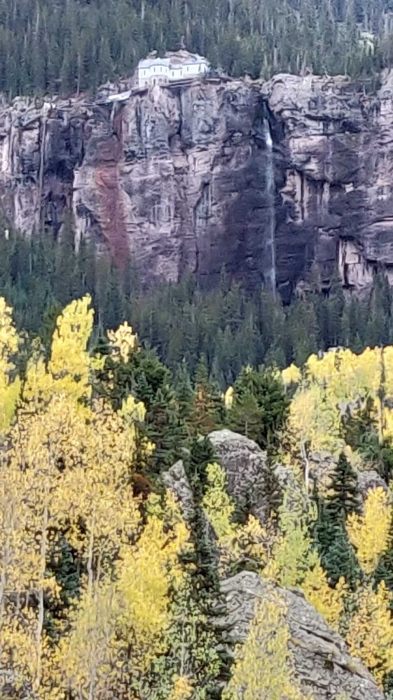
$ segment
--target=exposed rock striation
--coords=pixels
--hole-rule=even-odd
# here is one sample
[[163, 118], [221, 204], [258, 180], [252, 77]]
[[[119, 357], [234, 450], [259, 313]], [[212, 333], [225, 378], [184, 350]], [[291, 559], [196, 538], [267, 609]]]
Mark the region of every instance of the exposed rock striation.
[[[291, 648], [293, 652], [296, 674], [304, 691], [311, 690], [315, 700], [335, 700], [342, 697], [352, 700], [383, 700], [384, 696], [367, 670], [360, 662], [349, 655], [348, 649], [341, 636], [331, 629], [320, 614], [305, 600], [300, 591], [277, 589], [287, 608], [287, 620], [291, 636]], [[228, 612], [223, 620], [218, 620], [218, 624], [227, 624], [231, 630], [234, 642], [243, 642], [246, 637], [249, 625], [253, 617], [256, 602], [269, 594], [269, 584], [255, 573], [244, 571], [222, 582], [221, 589], [225, 597]]]
[[182, 87], [159, 87], [133, 91], [128, 100], [108, 105], [103, 98], [44, 101], [16, 98], [11, 105], [0, 103], [0, 202], [5, 215], [27, 234], [48, 225], [57, 236], [68, 214], [73, 213], [77, 236], [93, 238], [99, 249], [110, 249], [121, 266], [130, 252], [146, 281], [154, 279], [177, 280], [186, 270], [195, 273], [201, 281], [214, 282], [224, 264], [230, 274], [253, 286], [263, 281], [267, 287], [277, 285], [284, 296], [289, 296], [315, 260], [326, 287], [338, 262], [343, 284], [360, 292], [370, 288], [377, 263], [385, 264], [393, 282], [393, 148], [393, 73], [384, 75], [379, 93], [371, 96], [347, 78], [279, 75], [267, 83], [236, 80], [197, 81]]

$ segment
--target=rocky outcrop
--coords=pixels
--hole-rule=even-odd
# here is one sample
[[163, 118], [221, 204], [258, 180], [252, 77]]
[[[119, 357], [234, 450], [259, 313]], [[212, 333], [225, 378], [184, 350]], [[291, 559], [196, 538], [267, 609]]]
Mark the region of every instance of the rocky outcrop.
[[[312, 452], [309, 456], [310, 471], [313, 477], [317, 482], [322, 493], [326, 491], [330, 485], [333, 472], [337, 464], [337, 459], [330, 453], [325, 450], [320, 452]], [[358, 487], [362, 500], [365, 501], [369, 491], [377, 488], [381, 488], [386, 492], [389, 490], [385, 481], [375, 469], [365, 469], [363, 470], [357, 470]]]
[[377, 488], [381, 488], [387, 493], [389, 488], [383, 478], [379, 475], [377, 471], [373, 470], [366, 470], [358, 472], [358, 484], [360, 492], [364, 500], [367, 496], [369, 491]]
[[369, 289], [377, 263], [385, 265], [393, 282], [393, 204], [392, 175], [393, 72], [383, 76], [381, 90], [372, 97], [348, 78], [280, 75], [265, 83], [236, 80], [195, 81], [183, 87], [155, 86], [148, 90], [132, 89], [129, 99], [108, 104], [101, 97], [46, 101], [16, 98], [11, 105], [0, 102], [0, 202], [5, 215], [28, 234], [47, 225], [57, 236], [72, 211], [78, 239], [91, 237], [99, 249], [109, 249], [121, 266], [131, 254], [145, 281], [156, 279], [177, 280], [186, 270], [194, 272], [200, 280], [213, 283], [224, 264], [230, 274], [253, 286], [263, 282], [268, 288], [276, 285], [287, 298], [305, 276], [312, 262], [318, 266], [324, 286], [328, 286], [337, 262], [344, 286], [361, 292]]
[[237, 505], [251, 511], [261, 522], [266, 522], [269, 518], [272, 505], [270, 501], [273, 497], [277, 509], [284, 489], [290, 486], [300, 492], [298, 483], [291, 468], [278, 464], [273, 467], [269, 467], [266, 453], [251, 439], [227, 429], [223, 429], [209, 433], [209, 438], [218, 459], [227, 476], [227, 489]]
[[[295, 673], [307, 698], [310, 690], [314, 700], [365, 700], [383, 700], [383, 695], [367, 670], [359, 661], [351, 657], [343, 639], [329, 627], [321, 615], [304, 598], [301, 591], [275, 588], [287, 608], [287, 621], [290, 633], [290, 647], [293, 654]], [[264, 486], [267, 469], [266, 455], [252, 440], [228, 430], [212, 432], [209, 437], [228, 479], [228, 490], [239, 505], [247, 498], [252, 500], [257, 513], [263, 519], [267, 514]], [[220, 609], [224, 611], [212, 619], [212, 623], [228, 634], [229, 652], [237, 644], [245, 641], [257, 601], [271, 595], [271, 584], [254, 572], [243, 571], [232, 577], [221, 581], [221, 594]], [[179, 461], [163, 475], [164, 484], [176, 494], [186, 519], [191, 525], [196, 512], [196, 505], [183, 462]], [[282, 486], [288, 485], [294, 478], [290, 469], [278, 466], [275, 471], [277, 479]], [[206, 538], [214, 544], [216, 537], [210, 522], [206, 519]]]
[[185, 519], [190, 523], [195, 515], [195, 503], [192, 489], [185, 471], [183, 461], [179, 459], [171, 468], [164, 472], [162, 476], [164, 484], [166, 488], [172, 490], [180, 504]]
[[[293, 653], [296, 676], [305, 692], [312, 690], [313, 700], [335, 700], [342, 697], [351, 700], [383, 700], [384, 696], [365, 667], [360, 662], [349, 655], [348, 649], [342, 638], [329, 627], [321, 615], [305, 600], [300, 591], [277, 589], [287, 608], [287, 620], [291, 637], [290, 645]], [[241, 642], [245, 640], [250, 623], [253, 617], [256, 602], [269, 594], [269, 584], [253, 572], [242, 572], [222, 582], [221, 589], [226, 601], [227, 613], [224, 619], [218, 620], [217, 624], [228, 625], [234, 642]]]

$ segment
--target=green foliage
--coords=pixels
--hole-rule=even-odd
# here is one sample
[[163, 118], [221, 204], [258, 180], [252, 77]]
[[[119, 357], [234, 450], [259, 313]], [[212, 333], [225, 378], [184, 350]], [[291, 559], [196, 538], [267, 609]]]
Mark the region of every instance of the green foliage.
[[225, 608], [219, 588], [218, 561], [218, 552], [214, 543], [203, 505], [203, 497], [208, 487], [209, 480], [208, 465], [214, 462], [214, 451], [210, 442], [207, 438], [193, 438], [191, 442], [188, 457], [184, 460], [186, 472], [192, 486], [195, 503], [195, 511], [191, 523], [192, 538], [194, 555], [190, 577], [191, 594], [199, 611], [200, 618], [209, 620], [210, 628], [214, 636], [215, 648], [221, 649], [220, 660], [215, 680], [208, 697], [217, 698], [221, 695], [220, 681], [228, 678], [231, 661], [225, 650], [228, 643], [227, 632], [220, 624], [215, 624], [213, 619], [223, 614]]
[[[384, 581], [388, 589], [393, 593], [393, 519], [392, 517], [388, 540], [388, 548], [382, 555], [375, 570], [373, 578], [377, 586], [382, 581]], [[390, 604], [391, 609], [393, 613], [393, 599]]]
[[170, 610], [172, 622], [165, 636], [166, 653], [155, 660], [151, 675], [145, 681], [145, 689], [146, 695], [153, 700], [165, 700], [170, 696], [174, 676], [191, 678], [193, 691], [192, 698], [196, 700], [208, 700], [217, 696], [217, 678], [219, 677], [222, 661], [216, 647], [216, 636], [206, 615], [201, 610], [200, 602], [196, 596], [192, 578], [188, 578], [179, 590], [174, 592]]
[[358, 581], [362, 579], [362, 573], [353, 547], [349, 540], [345, 525], [348, 515], [361, 512], [361, 506], [356, 474], [343, 452], [341, 453], [331, 478], [330, 489], [326, 499], [321, 498], [316, 494], [317, 509], [318, 515], [313, 530], [313, 537], [322, 565], [328, 576], [329, 581], [332, 586], [336, 586], [341, 576], [354, 589]]
[[344, 453], [341, 453], [338, 460], [331, 478], [330, 487], [330, 491], [326, 500], [326, 507], [332, 519], [337, 522], [341, 521], [345, 523], [347, 516], [353, 513], [360, 513], [361, 507], [360, 498], [357, 479], [357, 475]]
[[240, 374], [234, 385], [233, 403], [228, 413], [229, 423], [232, 429], [239, 432], [256, 441], [262, 448], [269, 449], [279, 440], [279, 432], [283, 428], [288, 412], [289, 400], [285, 393], [280, 374], [276, 375], [274, 371], [270, 369], [261, 368], [257, 371], [248, 366]]
[[322, 565], [327, 574], [329, 582], [332, 586], [336, 586], [340, 578], [343, 577], [348, 585], [354, 590], [357, 584], [362, 578], [362, 573], [353, 547], [349, 540], [344, 524], [341, 519], [332, 516], [332, 513], [323, 501], [320, 501], [318, 509], [318, 516], [313, 529], [313, 540], [317, 550]]
[[[178, 48], [184, 41], [189, 49], [206, 55], [214, 65], [235, 76], [249, 74], [255, 78], [268, 78], [274, 73], [283, 72], [344, 73], [367, 79], [370, 86], [376, 71], [392, 62], [392, 36], [388, 14], [391, 9], [390, 0], [344, 0], [322, 4], [317, 0], [299, 3], [285, 0], [279, 4], [273, 2], [255, 3], [242, 0], [234, 5], [216, 0], [209, 7], [211, 21], [206, 21], [207, 4], [203, 0], [187, 3], [147, 0], [114, 0], [108, 3], [101, 0], [39, 0], [33, 3], [28, 0], [3, 0], [0, 5], [0, 90], [11, 95], [30, 93], [71, 93], [94, 89], [108, 79], [130, 73], [136, 66], [138, 60], [154, 48], [161, 52]], [[369, 39], [361, 37], [365, 30]]]
[[[127, 319], [136, 331], [144, 347], [155, 348], [160, 360], [173, 372], [179, 395], [179, 407], [182, 418], [189, 420], [190, 412], [194, 409], [194, 432], [207, 433], [224, 423], [224, 408], [219, 394], [235, 383], [244, 368], [275, 365], [282, 368], [316, 349], [323, 351], [338, 344], [359, 352], [370, 345], [373, 334], [372, 324], [363, 321], [371, 316], [379, 323], [382, 316], [386, 342], [393, 343], [393, 321], [390, 303], [379, 303], [377, 315], [372, 316], [374, 298], [344, 300], [341, 287], [333, 279], [330, 295], [321, 295], [315, 291], [284, 306], [281, 300], [259, 290], [248, 293], [223, 275], [220, 286], [212, 290], [200, 289], [193, 278], [185, 278], [177, 285], [161, 285], [142, 292], [132, 264], [121, 279], [114, 265], [104, 256], [96, 257], [91, 244], [83, 243], [76, 252], [66, 229], [64, 242], [57, 242], [48, 234], [27, 239], [12, 231], [7, 240], [2, 224], [0, 228], [0, 293], [13, 308], [17, 328], [41, 337], [47, 346], [59, 310], [66, 301], [88, 294], [92, 296], [96, 323], [95, 340]], [[242, 392], [241, 399], [251, 434], [257, 434], [261, 408], [260, 389]], [[371, 422], [365, 433], [360, 421], [361, 416], [344, 417], [343, 431], [349, 433], [359, 427], [352, 440], [363, 441], [365, 450], [373, 443], [375, 430]], [[305, 337], [306, 348], [299, 355], [299, 335]], [[312, 324], [307, 328], [299, 317], [313, 316]], [[274, 387], [274, 374], [270, 373], [272, 379], [265, 375], [265, 383]], [[385, 283], [382, 272], [377, 278], [377, 284], [383, 287]], [[199, 378], [201, 391], [199, 398], [194, 391]], [[130, 389], [124, 378], [126, 395]], [[384, 463], [379, 454], [378, 459], [382, 469]], [[237, 422], [241, 425], [241, 406]], [[123, 379], [118, 375], [119, 388]], [[207, 407], [209, 416], [202, 415]]]

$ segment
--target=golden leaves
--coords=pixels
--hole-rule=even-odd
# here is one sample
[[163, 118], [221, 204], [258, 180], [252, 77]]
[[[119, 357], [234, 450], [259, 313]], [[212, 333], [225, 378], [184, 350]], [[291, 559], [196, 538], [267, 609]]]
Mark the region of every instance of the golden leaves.
[[346, 640], [349, 646], [351, 654], [360, 659], [372, 672], [379, 685], [382, 686], [382, 682], [387, 673], [393, 671], [393, 625], [389, 608], [390, 600], [390, 594], [384, 582], [381, 582], [375, 592], [371, 584], [365, 587], [360, 593], [360, 598], [357, 609], [350, 622]]
[[338, 630], [341, 616], [344, 610], [344, 606], [345, 596], [347, 592], [347, 586], [344, 579], [340, 578], [335, 588], [329, 586], [326, 573], [318, 562], [312, 569], [308, 571], [303, 582], [302, 587], [306, 598], [326, 620], [333, 629]]
[[124, 363], [127, 363], [132, 352], [135, 352], [138, 348], [138, 342], [137, 335], [133, 333], [133, 329], [125, 322], [115, 331], [108, 331], [107, 335], [112, 349], [112, 354], [115, 359]]
[[286, 607], [279, 595], [272, 587], [256, 605], [254, 617], [245, 644], [236, 648], [235, 661], [230, 681], [223, 694], [223, 700], [257, 700], [264, 698], [271, 700], [300, 700], [304, 697], [295, 676], [292, 655], [289, 649], [290, 634], [286, 619]]
[[370, 491], [365, 502], [364, 511], [363, 515], [352, 514], [348, 517], [347, 524], [348, 535], [357, 552], [357, 556], [363, 569], [366, 574], [372, 574], [377, 566], [380, 557], [387, 548], [388, 544], [389, 530], [391, 522], [391, 509], [388, 503], [388, 498], [383, 488], [377, 488]]

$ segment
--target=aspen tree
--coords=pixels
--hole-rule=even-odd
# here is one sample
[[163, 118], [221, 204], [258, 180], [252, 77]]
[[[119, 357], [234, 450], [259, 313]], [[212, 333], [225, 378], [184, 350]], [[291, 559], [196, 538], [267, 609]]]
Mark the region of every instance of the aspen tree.
[[251, 513], [243, 525], [237, 524], [233, 521], [235, 510], [235, 505], [233, 500], [226, 491], [226, 474], [220, 465], [216, 463], [208, 464], [206, 469], [208, 486], [202, 501], [202, 506], [206, 515], [213, 527], [218, 539], [218, 544], [220, 551], [220, 565], [223, 573], [232, 573], [240, 566], [252, 566], [261, 572], [268, 562], [275, 538], [272, 526], [263, 527], [257, 519]]
[[358, 657], [372, 672], [376, 680], [381, 687], [385, 676], [393, 670], [393, 626], [390, 609], [390, 594], [382, 580], [375, 592], [370, 584], [360, 592], [358, 608], [351, 619], [346, 639], [352, 655]]
[[290, 634], [286, 620], [286, 606], [273, 587], [268, 594], [256, 604], [255, 614], [245, 643], [237, 649], [235, 660], [230, 681], [223, 694], [224, 700], [281, 700], [304, 700], [305, 697], [295, 677], [292, 656], [288, 646]]
[[386, 550], [388, 546], [390, 523], [391, 525], [391, 509], [388, 504], [388, 499], [387, 495], [383, 489], [379, 487], [370, 491], [365, 503], [363, 516], [355, 513], [349, 515], [347, 521], [347, 528], [350, 540], [356, 549], [358, 559], [365, 573], [369, 575], [373, 573], [381, 556]]
[[4, 298], [0, 296], [0, 433], [7, 429], [10, 423], [14, 413], [17, 400], [19, 396], [21, 386], [20, 379], [14, 376], [15, 366], [13, 359], [18, 350], [20, 340], [16, 331], [12, 318], [12, 309], [8, 307]]

